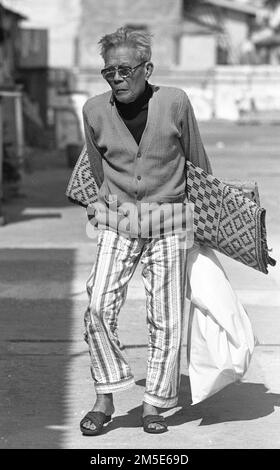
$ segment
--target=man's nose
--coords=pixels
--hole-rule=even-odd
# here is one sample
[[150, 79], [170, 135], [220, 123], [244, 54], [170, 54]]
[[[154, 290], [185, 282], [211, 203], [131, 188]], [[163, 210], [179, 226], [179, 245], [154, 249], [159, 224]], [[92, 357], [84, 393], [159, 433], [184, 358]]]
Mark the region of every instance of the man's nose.
[[114, 79], [113, 77], [114, 82], [119, 82], [123, 80], [123, 79], [120, 75], [118, 70], [117, 69], [115, 70]]

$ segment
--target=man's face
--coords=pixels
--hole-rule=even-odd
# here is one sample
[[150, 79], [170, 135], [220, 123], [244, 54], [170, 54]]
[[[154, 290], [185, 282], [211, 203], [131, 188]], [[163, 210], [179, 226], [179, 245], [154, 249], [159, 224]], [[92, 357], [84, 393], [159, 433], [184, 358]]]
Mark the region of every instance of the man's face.
[[[141, 95], [145, 88], [147, 68], [144, 63], [136, 69], [135, 69], [130, 77], [122, 78], [117, 71], [112, 79], [108, 80], [110, 86], [116, 99], [123, 103], [127, 103], [135, 101], [137, 97]], [[134, 48], [125, 46], [118, 46], [120, 47], [109, 48], [105, 57], [105, 68], [118, 66], [122, 65], [129, 66], [132, 68], [138, 65], [142, 61], [137, 59], [136, 51]]]

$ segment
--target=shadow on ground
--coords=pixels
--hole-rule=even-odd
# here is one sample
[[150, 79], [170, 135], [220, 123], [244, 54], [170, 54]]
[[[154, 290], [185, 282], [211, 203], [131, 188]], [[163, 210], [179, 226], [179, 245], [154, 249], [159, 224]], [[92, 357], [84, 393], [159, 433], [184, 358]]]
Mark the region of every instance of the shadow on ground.
[[14, 449], [19, 448], [32, 449], [37, 448], [52, 449], [61, 448], [63, 444], [63, 432], [67, 416], [68, 372], [72, 358], [69, 352], [71, 345], [71, 330], [73, 322], [73, 308], [71, 296], [71, 282], [73, 278], [74, 251], [70, 249], [61, 250], [57, 249], [16, 250], [0, 250], [0, 307], [1, 313], [0, 346], [1, 395], [0, 404], [0, 448]]
[[[263, 384], [253, 383], [236, 383], [228, 386], [211, 397], [198, 404], [191, 406], [191, 396], [189, 378], [183, 374], [181, 381], [181, 385], [178, 406], [182, 408], [166, 418], [169, 427], [182, 425], [190, 421], [201, 420], [200, 426], [209, 425], [226, 422], [251, 420], [270, 415], [274, 410], [274, 406], [280, 406], [280, 394], [267, 393], [267, 389]], [[136, 427], [140, 427], [140, 419], [142, 406], [140, 405], [132, 409], [126, 414], [116, 417], [104, 432], [105, 433], [117, 428]], [[145, 386], [145, 380], [143, 379], [136, 382], [138, 386]], [[161, 408], [161, 412], [167, 411]]]

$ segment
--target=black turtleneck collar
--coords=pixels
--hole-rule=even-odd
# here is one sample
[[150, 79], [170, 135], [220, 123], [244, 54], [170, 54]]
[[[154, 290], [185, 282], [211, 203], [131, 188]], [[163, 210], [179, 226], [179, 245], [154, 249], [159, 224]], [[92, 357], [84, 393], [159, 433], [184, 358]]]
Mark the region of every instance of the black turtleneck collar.
[[115, 102], [118, 109], [118, 110], [123, 117], [127, 119], [132, 119], [136, 117], [141, 111], [147, 107], [149, 100], [151, 97], [153, 93], [153, 89], [152, 88], [146, 80], [145, 88], [144, 92], [134, 101], [129, 103], [123, 103], [119, 101], [115, 98]]

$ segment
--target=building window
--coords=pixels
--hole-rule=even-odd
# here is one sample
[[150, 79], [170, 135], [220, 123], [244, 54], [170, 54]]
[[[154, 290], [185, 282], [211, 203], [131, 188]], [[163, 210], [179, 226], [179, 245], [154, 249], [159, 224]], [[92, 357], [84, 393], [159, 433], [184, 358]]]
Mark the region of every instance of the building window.
[[228, 63], [228, 50], [224, 47], [220, 45], [218, 45], [217, 48], [217, 64], [220, 65], [227, 65]]

